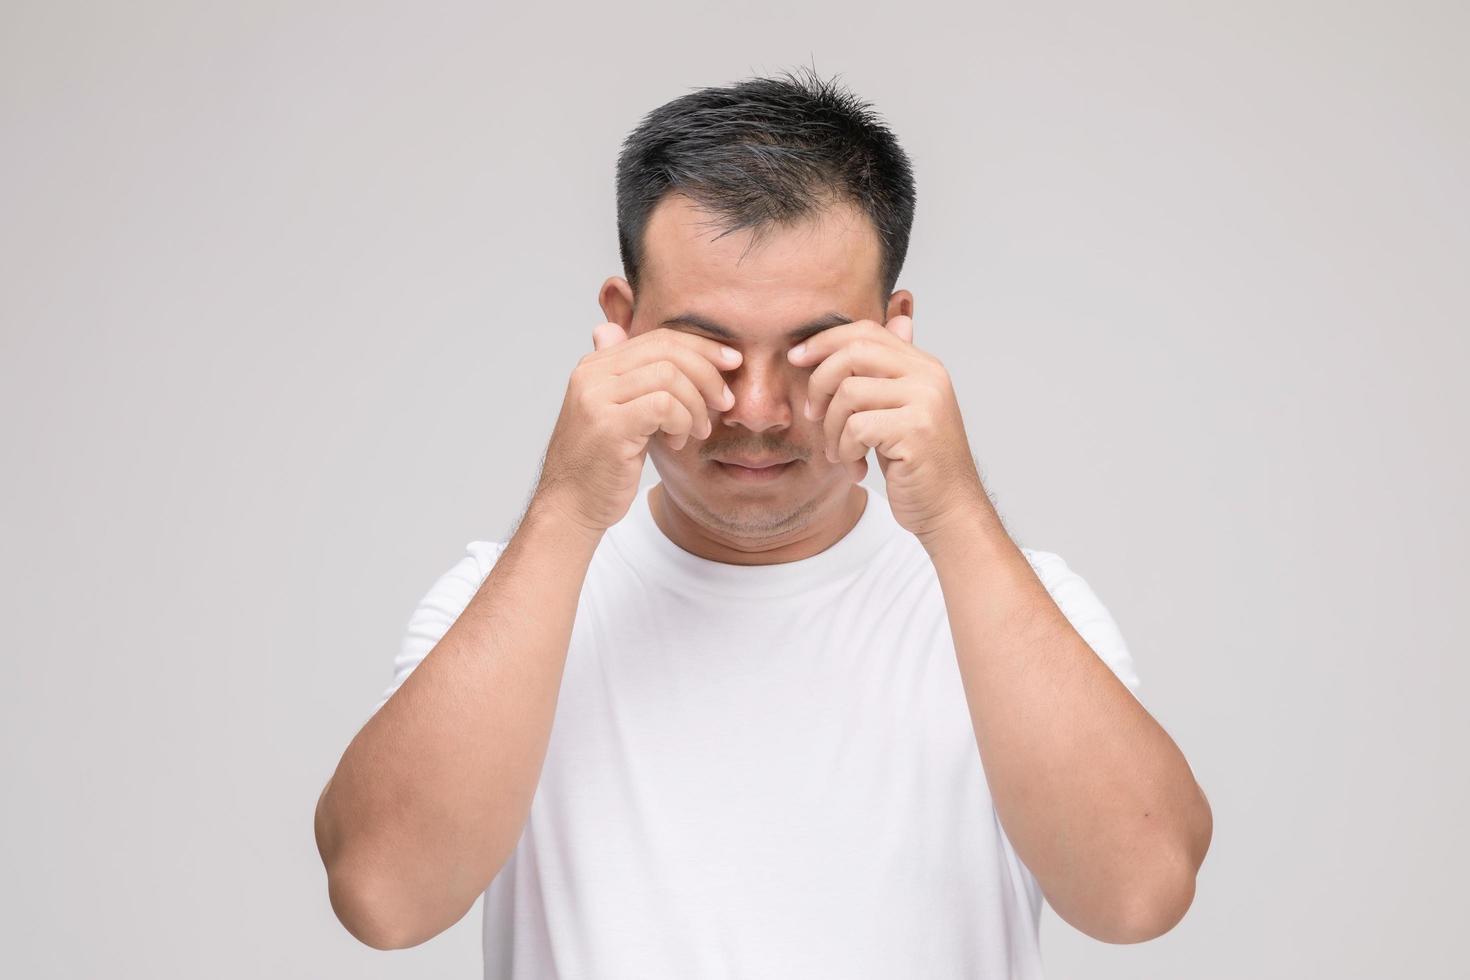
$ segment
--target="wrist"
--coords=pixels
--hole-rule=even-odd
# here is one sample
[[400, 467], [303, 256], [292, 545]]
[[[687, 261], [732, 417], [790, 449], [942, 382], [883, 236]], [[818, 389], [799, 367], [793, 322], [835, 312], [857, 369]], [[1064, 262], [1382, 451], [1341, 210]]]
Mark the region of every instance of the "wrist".
[[570, 544], [584, 545], [595, 549], [606, 530], [582, 518], [575, 508], [552, 492], [544, 491], [535, 494], [527, 508], [523, 524], [529, 524]]
[[981, 561], [998, 556], [1008, 548], [1015, 548], [997, 513], [987, 499], [958, 509], [949, 517], [934, 524], [931, 530], [917, 536], [934, 563], [957, 558], [961, 561]]

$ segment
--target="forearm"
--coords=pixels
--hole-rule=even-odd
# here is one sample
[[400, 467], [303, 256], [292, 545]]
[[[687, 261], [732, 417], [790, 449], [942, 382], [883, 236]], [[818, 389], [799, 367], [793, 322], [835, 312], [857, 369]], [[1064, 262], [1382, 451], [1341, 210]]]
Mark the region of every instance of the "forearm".
[[1186, 912], [1212, 828], [1209, 808], [1180, 749], [1070, 624], [993, 512], [978, 507], [974, 518], [943, 542], [926, 542], [939, 575], [981, 761], [999, 817], [1021, 860], [1032, 870], [1056, 913], [1086, 934], [1111, 942], [1138, 942], [1166, 931]]
[[545, 756], [578, 600], [597, 538], [535, 502], [464, 611], [402, 685], [351, 741], [319, 802], [316, 823], [318, 845], [328, 872], [332, 903], [345, 926], [366, 943], [383, 948], [409, 946], [427, 940], [460, 918], [512, 853], [528, 815]]

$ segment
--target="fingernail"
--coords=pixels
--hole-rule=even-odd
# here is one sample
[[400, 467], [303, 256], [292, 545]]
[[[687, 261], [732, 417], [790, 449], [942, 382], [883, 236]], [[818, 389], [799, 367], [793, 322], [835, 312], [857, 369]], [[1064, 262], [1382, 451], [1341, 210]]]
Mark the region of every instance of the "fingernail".
[[790, 352], [790, 357], [795, 358], [799, 357], [804, 353], [805, 347], [805, 343], [802, 343], [793, 348]]
[[735, 399], [733, 393], [727, 384], [726, 384], [723, 391], [726, 407], [733, 407]]
[[811, 419], [812, 417], [812, 411], [809, 399], [804, 400], [803, 412], [806, 418]]
[[722, 345], [720, 349], [722, 357], [726, 360], [733, 363], [739, 359], [740, 354], [733, 349]]

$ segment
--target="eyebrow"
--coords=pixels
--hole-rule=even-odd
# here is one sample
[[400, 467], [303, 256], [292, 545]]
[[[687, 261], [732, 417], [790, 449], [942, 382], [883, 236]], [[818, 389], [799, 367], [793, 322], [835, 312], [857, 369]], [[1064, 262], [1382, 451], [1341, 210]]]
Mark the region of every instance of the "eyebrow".
[[[681, 324], [695, 327], [725, 340], [739, 340], [734, 332], [707, 318], [691, 312], [686, 312], [663, 321], [662, 326], [669, 326]], [[832, 312], [818, 319], [788, 331], [785, 339], [792, 341], [804, 340], [811, 336], [828, 328], [852, 322], [853, 318], [839, 312]]]

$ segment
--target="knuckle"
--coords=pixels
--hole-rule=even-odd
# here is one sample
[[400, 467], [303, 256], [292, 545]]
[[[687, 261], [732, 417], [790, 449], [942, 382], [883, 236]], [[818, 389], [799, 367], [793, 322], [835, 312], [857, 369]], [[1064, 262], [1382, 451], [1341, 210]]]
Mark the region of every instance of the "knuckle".
[[597, 414], [596, 410], [601, 399], [601, 395], [595, 386], [583, 384], [575, 388], [573, 400], [578, 409], [585, 413]]
[[721, 401], [723, 397], [723, 392], [726, 382], [719, 369], [707, 361], [703, 361], [696, 367], [698, 378], [703, 389], [713, 394], [716, 401]]

